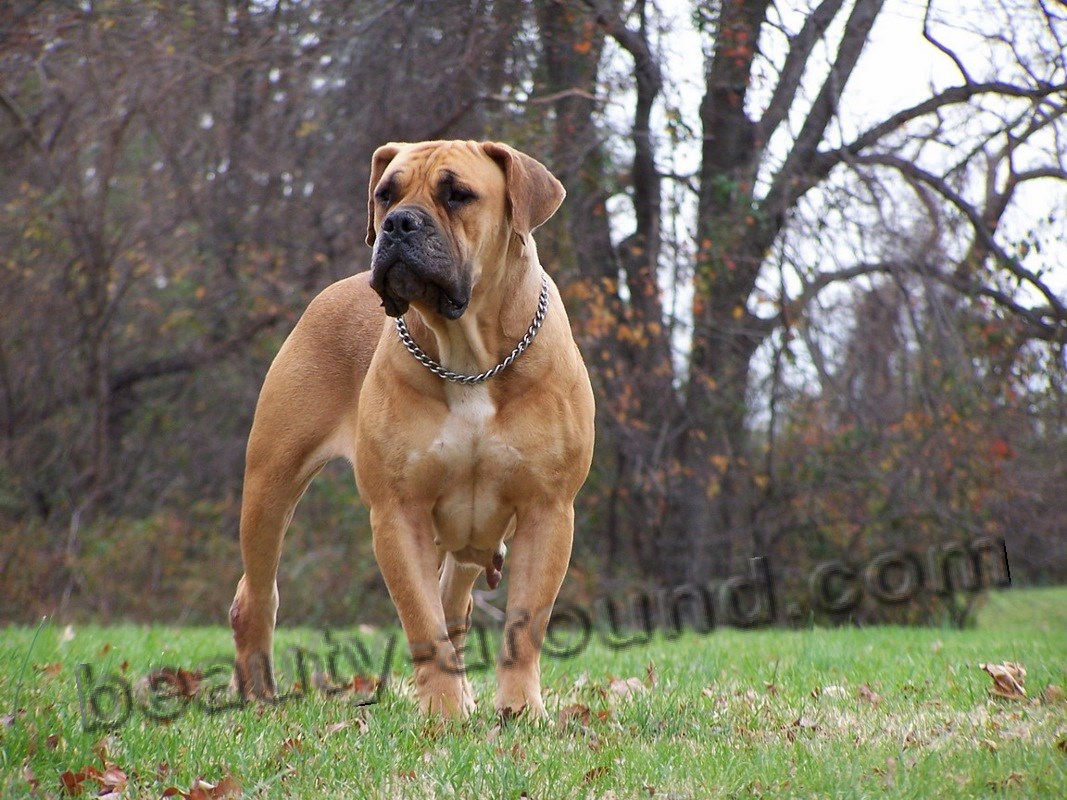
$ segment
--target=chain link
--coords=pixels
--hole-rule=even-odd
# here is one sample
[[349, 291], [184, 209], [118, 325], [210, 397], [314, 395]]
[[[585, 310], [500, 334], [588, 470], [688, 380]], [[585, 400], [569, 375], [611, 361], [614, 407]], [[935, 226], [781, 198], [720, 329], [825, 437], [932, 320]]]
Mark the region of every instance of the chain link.
[[470, 375], [453, 372], [429, 357], [414, 341], [407, 328], [402, 316], [396, 318], [396, 326], [400, 339], [410, 353], [429, 370], [444, 379], [451, 382], [470, 385], [483, 383], [498, 374], [513, 362], [529, 347], [543, 323], [548, 310], [549, 290], [547, 276], [542, 272], [542, 287], [534, 319], [526, 333], [510, 354], [501, 362], [492, 368], [480, 374]]

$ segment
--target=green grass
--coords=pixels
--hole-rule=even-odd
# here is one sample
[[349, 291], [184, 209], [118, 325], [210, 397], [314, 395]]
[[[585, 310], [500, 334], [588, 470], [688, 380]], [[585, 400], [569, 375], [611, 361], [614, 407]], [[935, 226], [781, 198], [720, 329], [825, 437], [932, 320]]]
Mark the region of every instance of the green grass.
[[[174, 722], [157, 722], [136, 707], [127, 722], [112, 733], [84, 730], [75, 678], [77, 664], [91, 663], [95, 677], [111, 674], [131, 683], [158, 666], [193, 668], [230, 655], [229, 631], [221, 628], [83, 627], [71, 631], [47, 624], [39, 631], [11, 627], [0, 634], [0, 797], [62, 796], [62, 773], [112, 762], [129, 777], [122, 797], [160, 797], [169, 786], [187, 791], [199, 777], [213, 784], [230, 775], [248, 797], [478, 797], [482, 798], [659, 797], [1067, 797], [1067, 702], [1041, 697], [1048, 686], [1067, 686], [1067, 589], [1009, 590], [990, 596], [973, 630], [903, 628], [718, 631], [614, 651], [598, 643], [570, 660], [543, 659], [543, 684], [552, 721], [542, 725], [519, 720], [501, 728], [491, 711], [495, 680], [489, 670], [472, 675], [480, 710], [466, 723], [439, 723], [419, 718], [408, 682], [411, 668], [397, 661], [390, 690], [377, 705], [358, 708], [349, 695], [327, 698], [318, 693], [284, 703], [209, 714], [192, 702]], [[1013, 701], [990, 697], [991, 682], [978, 663], [1024, 663], [1029, 700]], [[296, 645], [322, 652], [321, 632], [282, 629], [278, 649]], [[641, 678], [641, 687], [625, 697], [612, 687], [611, 679]], [[384, 635], [373, 637], [372, 657], [382, 657]], [[98, 782], [83, 783], [87, 795], [97, 794]], [[341, 641], [359, 633], [336, 632]]]

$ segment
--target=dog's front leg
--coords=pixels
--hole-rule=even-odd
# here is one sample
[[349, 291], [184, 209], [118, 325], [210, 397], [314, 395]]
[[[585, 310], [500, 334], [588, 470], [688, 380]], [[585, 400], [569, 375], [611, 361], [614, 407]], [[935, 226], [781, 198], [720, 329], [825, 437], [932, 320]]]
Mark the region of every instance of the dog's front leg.
[[438, 583], [438, 559], [428, 509], [406, 509], [398, 502], [394, 510], [384, 511], [375, 506], [370, 510], [375, 555], [405, 632], [413, 662], [416, 689], [422, 712], [466, 719], [474, 708], [470, 692], [464, 690], [462, 661], [450, 639]]
[[503, 642], [497, 668], [498, 686], [495, 705], [500, 715], [511, 716], [524, 711], [530, 716], [545, 717], [545, 710], [541, 695], [539, 661], [541, 647], [554, 603], [568, 567], [573, 539], [574, 514], [572, 505], [566, 502], [520, 512], [515, 535], [510, 545], [509, 566], [510, 574]]

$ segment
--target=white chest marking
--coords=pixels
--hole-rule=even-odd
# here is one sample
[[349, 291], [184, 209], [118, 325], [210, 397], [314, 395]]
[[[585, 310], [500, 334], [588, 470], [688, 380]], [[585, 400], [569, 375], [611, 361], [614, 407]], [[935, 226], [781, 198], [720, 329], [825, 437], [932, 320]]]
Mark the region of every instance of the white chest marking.
[[439, 546], [452, 552], [467, 547], [494, 549], [503, 537], [513, 512], [504, 503], [502, 491], [509, 469], [518, 459], [518, 453], [495, 432], [493, 422], [496, 410], [486, 386], [457, 386], [448, 388], [449, 411], [427, 454], [438, 480], [432, 491], [436, 496], [434, 519]]

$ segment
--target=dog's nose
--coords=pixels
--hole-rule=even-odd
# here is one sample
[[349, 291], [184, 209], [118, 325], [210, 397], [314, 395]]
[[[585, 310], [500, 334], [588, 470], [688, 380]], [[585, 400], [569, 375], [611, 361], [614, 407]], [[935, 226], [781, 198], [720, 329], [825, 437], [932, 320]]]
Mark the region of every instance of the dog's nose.
[[422, 215], [410, 209], [397, 209], [387, 215], [382, 224], [382, 231], [394, 239], [400, 240], [418, 231], [423, 227], [424, 221]]

